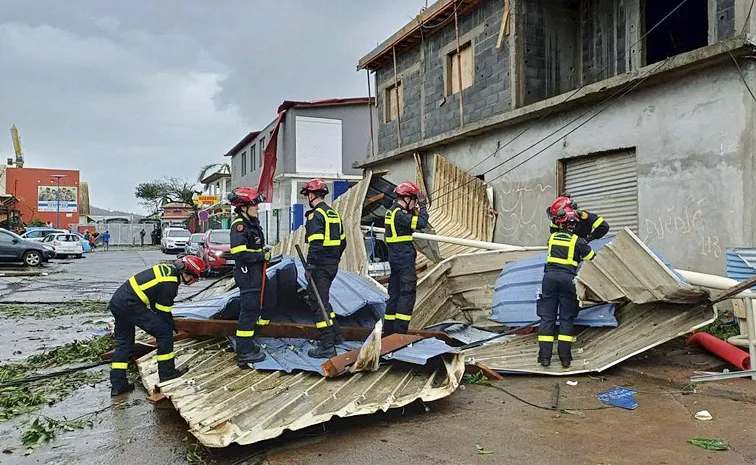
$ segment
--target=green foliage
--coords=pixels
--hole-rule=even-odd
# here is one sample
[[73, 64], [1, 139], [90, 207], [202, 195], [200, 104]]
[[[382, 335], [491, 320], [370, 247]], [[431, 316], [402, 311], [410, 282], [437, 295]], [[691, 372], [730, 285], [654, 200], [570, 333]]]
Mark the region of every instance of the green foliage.
[[478, 444], [475, 445], [478, 454], [481, 455], [489, 455], [493, 454], [493, 451], [484, 448]]
[[[197, 181], [200, 182], [212, 172], [217, 172], [222, 173], [231, 174], [231, 169], [229, 163], [215, 163], [202, 166], [199, 172]], [[213, 171], [214, 168], [218, 168], [217, 169]]]
[[724, 451], [729, 450], [729, 445], [726, 441], [717, 439], [706, 438], [700, 437], [695, 437], [687, 441], [697, 447], [703, 448], [708, 450], [719, 451]]
[[481, 372], [473, 374], [465, 374], [463, 377], [463, 384], [471, 384], [487, 386], [492, 386], [491, 381]]
[[700, 329], [701, 332], [707, 332], [725, 341], [731, 337], [739, 335], [740, 333], [738, 325], [732, 321], [732, 315], [722, 315], [712, 323]]
[[45, 222], [38, 218], [34, 218], [29, 222], [28, 226], [33, 227], [41, 227], [45, 226]]
[[80, 341], [76, 341], [55, 348], [50, 351], [28, 357], [26, 363], [32, 364], [37, 368], [45, 368], [79, 362], [92, 362], [100, 360], [101, 355], [115, 347], [115, 340], [111, 334], [92, 338], [87, 340]]
[[151, 215], [157, 213], [164, 204], [171, 203], [181, 203], [191, 206], [196, 212], [197, 208], [194, 202], [194, 196], [202, 192], [195, 190], [193, 184], [179, 178], [165, 178], [139, 184], [135, 190], [135, 196], [139, 201], [139, 203], [149, 210]]
[[59, 431], [72, 431], [86, 427], [93, 427], [93, 423], [92, 419], [84, 419], [68, 420], [64, 418], [60, 420], [47, 417], [35, 418], [21, 436], [23, 445], [28, 446], [25, 455], [30, 455], [34, 449], [47, 442], [54, 440]]
[[9, 318], [24, 318], [45, 319], [54, 318], [60, 316], [83, 314], [104, 314], [108, 313], [107, 303], [101, 302], [69, 302], [53, 305], [27, 304], [0, 304], [0, 313]]
[[189, 464], [196, 465], [208, 465], [215, 462], [211, 459], [211, 453], [207, 448], [195, 440], [188, 437], [186, 437], [182, 440], [187, 443], [185, 455], [185, 459]]

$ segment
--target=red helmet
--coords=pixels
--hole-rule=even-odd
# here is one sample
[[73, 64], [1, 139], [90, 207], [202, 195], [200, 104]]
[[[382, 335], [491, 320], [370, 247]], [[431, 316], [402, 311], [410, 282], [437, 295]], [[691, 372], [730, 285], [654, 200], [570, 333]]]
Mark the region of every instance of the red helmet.
[[577, 203], [573, 199], [566, 195], [563, 195], [559, 197], [548, 207], [547, 212], [550, 216], [556, 216], [559, 211], [560, 210], [568, 208], [574, 211], [577, 207]]
[[555, 222], [558, 224], [573, 223], [577, 223], [579, 220], [577, 214], [573, 209], [568, 206], [563, 207], [565, 208], [559, 210], [556, 215]]
[[232, 206], [236, 207], [249, 206], [247, 205], [255, 206], [264, 201], [264, 196], [255, 189], [250, 187], [240, 187], [233, 190], [227, 197]]
[[312, 179], [305, 184], [302, 188], [300, 192], [301, 195], [305, 196], [309, 193], [317, 194], [319, 197], [323, 197], [328, 194], [329, 190], [327, 184], [323, 180], [319, 179]]
[[401, 197], [411, 197], [416, 198], [420, 191], [419, 187], [414, 183], [410, 181], [405, 181], [400, 184], [394, 189], [394, 193]]
[[196, 256], [186, 255], [179, 258], [175, 263], [176, 266], [179, 272], [184, 272], [188, 273], [197, 278], [198, 278], [207, 270], [207, 266], [203, 260]]

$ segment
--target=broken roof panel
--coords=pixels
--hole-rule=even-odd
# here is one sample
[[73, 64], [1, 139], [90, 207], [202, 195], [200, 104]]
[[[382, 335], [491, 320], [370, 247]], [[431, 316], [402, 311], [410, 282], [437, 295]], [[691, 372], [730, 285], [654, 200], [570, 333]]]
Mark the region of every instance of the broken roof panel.
[[[270, 338], [262, 337], [257, 340], [266, 356], [265, 360], [254, 364], [255, 369], [262, 371], [282, 371], [290, 373], [296, 370], [306, 371], [323, 375], [322, 365], [325, 360], [321, 358], [313, 358], [308, 355], [308, 350], [315, 348], [312, 342], [306, 339], [292, 338]], [[338, 355], [344, 353], [361, 346], [361, 343], [353, 341], [347, 341], [336, 346]], [[235, 338], [231, 338], [231, 342], [235, 348]]]
[[384, 356], [384, 359], [398, 361], [420, 365], [426, 365], [432, 358], [454, 351], [454, 349], [441, 340], [434, 338], [429, 338], [420, 340]]
[[726, 249], [726, 263], [727, 277], [740, 281], [744, 281], [756, 276], [756, 249], [747, 248]]
[[[217, 340], [187, 340], [175, 343], [177, 366], [189, 366], [189, 372], [182, 377], [160, 385], [161, 392], [171, 400], [174, 406], [189, 425], [189, 431], [204, 445], [210, 447], [225, 447], [233, 443], [246, 445], [277, 437], [287, 430], [294, 431], [326, 422], [335, 417], [346, 417], [369, 414], [404, 406], [416, 400], [433, 401], [447, 396], [458, 388], [464, 369], [460, 355], [447, 355], [438, 367], [416, 367], [394, 364], [383, 365], [376, 372], [362, 372], [329, 379], [318, 375], [301, 372], [294, 374], [239, 369], [233, 362], [234, 353], [226, 352], [227, 343]], [[157, 368], [154, 354], [149, 354], [136, 361], [144, 384], [152, 394], [157, 381]]]

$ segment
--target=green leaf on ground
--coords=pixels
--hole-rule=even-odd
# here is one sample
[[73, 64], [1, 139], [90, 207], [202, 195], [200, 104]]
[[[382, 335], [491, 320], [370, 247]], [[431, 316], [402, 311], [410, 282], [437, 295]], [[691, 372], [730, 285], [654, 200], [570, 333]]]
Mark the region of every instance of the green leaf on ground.
[[487, 386], [492, 386], [491, 381], [481, 372], [473, 374], [465, 374], [463, 377], [463, 384], [471, 384]]
[[719, 451], [724, 451], [729, 450], [729, 446], [727, 442], [723, 440], [707, 438], [700, 437], [696, 437], [687, 441], [697, 447], [703, 448], [708, 450]]
[[490, 455], [494, 453], [492, 452], [494, 451], [483, 448], [481, 445], [477, 444], [475, 446], [478, 454], [481, 455]]

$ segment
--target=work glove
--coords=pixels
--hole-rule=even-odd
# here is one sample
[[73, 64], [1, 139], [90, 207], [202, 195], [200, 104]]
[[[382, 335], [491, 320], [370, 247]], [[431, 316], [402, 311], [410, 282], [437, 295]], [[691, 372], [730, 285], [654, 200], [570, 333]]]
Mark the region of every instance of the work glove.
[[424, 192], [419, 192], [418, 195], [418, 206], [421, 208], [425, 208], [427, 205], [427, 197]]
[[266, 262], [270, 260], [272, 255], [271, 250], [272, 252], [272, 246], [268, 245], [266, 245], [263, 247], [264, 255], [264, 259]]

